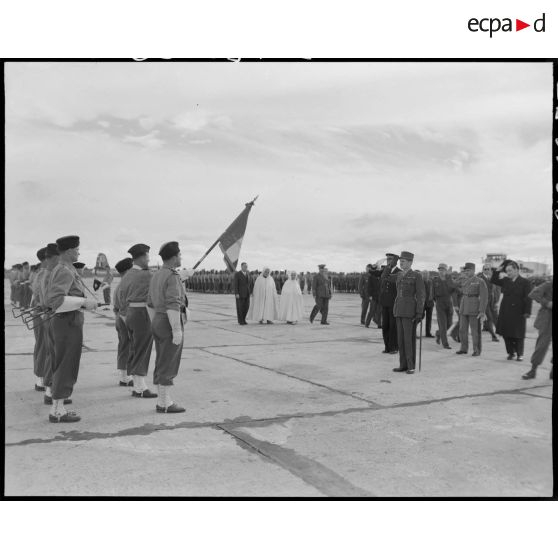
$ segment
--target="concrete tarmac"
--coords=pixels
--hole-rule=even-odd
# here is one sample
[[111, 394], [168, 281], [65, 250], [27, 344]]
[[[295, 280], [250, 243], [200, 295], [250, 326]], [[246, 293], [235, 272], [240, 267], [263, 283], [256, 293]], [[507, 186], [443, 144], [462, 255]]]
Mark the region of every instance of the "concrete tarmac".
[[[172, 398], [187, 408], [186, 414], [167, 415], [155, 413], [155, 401], [131, 398], [130, 388], [119, 387], [116, 369], [116, 335], [112, 310], [85, 314], [84, 349], [72, 406], [83, 418], [76, 424], [49, 424], [49, 407], [43, 404], [43, 393], [35, 392], [32, 359], [34, 336], [12, 313], [5, 299], [5, 442], [5, 496], [329, 497], [484, 497], [551, 497], [553, 488], [551, 432], [552, 383], [549, 379], [550, 353], [535, 380], [523, 381], [537, 335], [532, 325], [537, 305], [528, 324], [524, 363], [507, 360], [503, 341], [495, 344], [485, 332], [481, 357], [461, 356], [443, 348], [430, 338], [423, 340], [422, 372], [411, 375], [392, 373], [399, 357], [383, 354], [382, 330], [361, 327], [359, 295], [336, 294], [330, 303], [330, 326], [309, 323], [238, 326], [233, 296], [189, 293], [192, 320], [187, 324], [181, 367]], [[305, 309], [308, 316], [314, 300], [305, 294]], [[153, 353], [148, 385], [152, 381]]]

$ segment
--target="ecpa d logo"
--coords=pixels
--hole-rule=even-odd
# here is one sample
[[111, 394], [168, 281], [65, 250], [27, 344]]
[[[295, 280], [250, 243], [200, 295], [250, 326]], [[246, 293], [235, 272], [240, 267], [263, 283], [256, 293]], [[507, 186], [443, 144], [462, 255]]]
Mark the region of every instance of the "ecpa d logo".
[[[488, 32], [491, 39], [493, 34], [499, 32], [507, 32], [520, 31], [529, 27], [532, 25], [516, 18], [515, 19], [515, 29], [511, 18], [480, 18], [482, 19], [472, 18], [468, 20], [468, 29], [472, 32]], [[535, 32], [545, 32], [545, 12], [542, 16], [534, 21], [532, 27]]]

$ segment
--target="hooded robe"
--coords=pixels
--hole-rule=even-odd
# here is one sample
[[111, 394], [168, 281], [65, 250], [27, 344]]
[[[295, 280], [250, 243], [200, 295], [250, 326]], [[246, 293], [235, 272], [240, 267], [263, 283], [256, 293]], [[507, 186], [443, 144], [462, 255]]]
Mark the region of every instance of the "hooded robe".
[[292, 280], [290, 271], [288, 274], [289, 279], [284, 283], [281, 294], [279, 308], [279, 319], [283, 321], [294, 322], [301, 320], [304, 314], [303, 297], [298, 280], [296, 278]]
[[253, 299], [251, 303], [247, 317], [248, 320], [257, 321], [272, 321], [278, 319], [278, 298], [275, 281], [269, 274], [267, 278], [260, 274], [255, 282], [253, 290]]

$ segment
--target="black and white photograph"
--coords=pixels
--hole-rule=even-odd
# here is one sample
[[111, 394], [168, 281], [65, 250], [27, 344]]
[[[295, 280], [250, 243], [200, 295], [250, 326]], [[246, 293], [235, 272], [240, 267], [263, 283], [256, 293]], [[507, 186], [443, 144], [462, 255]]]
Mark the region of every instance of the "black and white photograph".
[[552, 347], [553, 266], [552, 237], [553, 104], [556, 70], [551, 61], [466, 61], [161, 60], [5, 61], [4, 65], [5, 125], [5, 426], [4, 495], [9, 497], [382, 499], [387, 498], [551, 498], [553, 494], [552, 425], [553, 370]]

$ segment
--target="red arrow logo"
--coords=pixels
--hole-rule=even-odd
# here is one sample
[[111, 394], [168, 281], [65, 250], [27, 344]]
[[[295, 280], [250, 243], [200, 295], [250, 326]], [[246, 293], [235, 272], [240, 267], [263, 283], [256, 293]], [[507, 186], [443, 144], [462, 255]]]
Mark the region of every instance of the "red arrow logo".
[[524, 22], [518, 19], [516, 19], [516, 31], [519, 31], [526, 28], [530, 26], [530, 24]]

